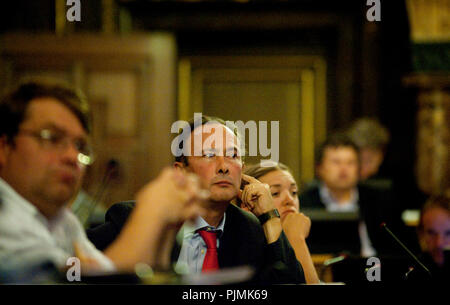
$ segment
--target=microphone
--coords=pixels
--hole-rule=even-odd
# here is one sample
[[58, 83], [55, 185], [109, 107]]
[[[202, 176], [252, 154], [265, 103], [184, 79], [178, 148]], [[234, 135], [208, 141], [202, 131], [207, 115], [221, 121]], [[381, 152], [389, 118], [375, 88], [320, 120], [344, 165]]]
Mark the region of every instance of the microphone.
[[[380, 224], [381, 228], [385, 230], [392, 238], [408, 255], [414, 262], [423, 271], [431, 278], [431, 273], [427, 267], [406, 247], [398, 238], [387, 226], [385, 222], [384, 222]], [[409, 274], [409, 273], [415, 269], [410, 268], [406, 275], [407, 278]]]
[[113, 176], [117, 176], [119, 168], [119, 163], [118, 161], [114, 159], [110, 159], [107, 164], [106, 167], [105, 173], [103, 176], [102, 181], [96, 194], [92, 199], [90, 208], [84, 223], [84, 225], [85, 229], [89, 225], [89, 221], [96, 207], [108, 185], [110, 180]]
[[337, 257], [331, 258], [327, 260], [322, 264], [327, 267], [331, 266], [348, 258], [348, 255], [346, 254], [342, 254], [338, 256]]

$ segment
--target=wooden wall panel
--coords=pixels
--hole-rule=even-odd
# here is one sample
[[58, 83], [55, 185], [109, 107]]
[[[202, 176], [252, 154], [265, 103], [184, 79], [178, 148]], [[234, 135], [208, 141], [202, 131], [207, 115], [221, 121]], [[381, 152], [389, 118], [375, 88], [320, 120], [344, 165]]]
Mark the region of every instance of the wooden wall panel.
[[83, 90], [90, 101], [93, 112], [93, 140], [96, 151], [96, 161], [88, 170], [84, 187], [94, 198], [98, 192], [109, 160], [116, 160], [119, 165], [119, 171], [110, 182], [102, 198], [106, 206], [118, 201], [133, 199], [135, 192], [158, 173], [165, 166], [170, 165], [172, 158], [170, 151], [170, 126], [176, 118], [175, 101], [175, 60], [176, 50], [174, 37], [170, 34], [158, 33], [123, 36], [85, 34], [63, 36], [59, 37], [51, 34], [7, 34], [0, 37], [0, 64], [1, 88], [15, 84], [22, 79], [32, 76], [64, 80]]

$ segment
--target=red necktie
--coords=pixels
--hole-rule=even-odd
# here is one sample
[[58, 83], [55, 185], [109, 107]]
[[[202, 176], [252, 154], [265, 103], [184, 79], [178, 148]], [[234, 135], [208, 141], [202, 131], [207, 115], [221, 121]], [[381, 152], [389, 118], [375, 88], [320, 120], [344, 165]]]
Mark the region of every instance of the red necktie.
[[218, 260], [217, 245], [217, 233], [212, 231], [208, 231], [204, 229], [203, 229], [199, 231], [198, 232], [205, 242], [207, 249], [202, 268], [202, 272], [218, 270], [219, 268]]

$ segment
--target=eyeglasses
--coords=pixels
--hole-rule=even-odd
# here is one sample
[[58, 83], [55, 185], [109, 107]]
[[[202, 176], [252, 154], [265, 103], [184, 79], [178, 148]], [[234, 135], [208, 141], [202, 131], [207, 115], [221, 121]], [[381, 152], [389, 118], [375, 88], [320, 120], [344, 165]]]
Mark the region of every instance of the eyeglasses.
[[82, 138], [73, 138], [69, 136], [63, 131], [48, 129], [42, 129], [38, 131], [24, 130], [19, 130], [20, 134], [31, 136], [38, 140], [44, 148], [57, 150], [62, 152], [72, 143], [79, 153], [77, 158], [79, 163], [87, 166], [92, 164], [94, 160], [94, 156], [93, 151], [88, 141]]

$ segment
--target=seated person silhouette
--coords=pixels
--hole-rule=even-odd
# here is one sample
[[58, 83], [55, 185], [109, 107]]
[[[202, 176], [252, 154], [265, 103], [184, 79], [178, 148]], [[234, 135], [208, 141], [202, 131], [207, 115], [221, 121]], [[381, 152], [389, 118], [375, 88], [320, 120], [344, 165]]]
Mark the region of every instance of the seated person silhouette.
[[442, 195], [430, 197], [422, 209], [417, 234], [418, 232], [418, 239], [421, 246], [422, 252], [419, 258], [426, 267], [430, 270], [434, 282], [435, 281], [449, 281], [448, 277], [450, 273], [450, 198]]
[[385, 180], [390, 180], [380, 174], [380, 168], [384, 160], [387, 146], [389, 142], [389, 131], [375, 119], [367, 118], [360, 118], [352, 124], [348, 131], [349, 136], [351, 139], [359, 149], [360, 166], [359, 171], [359, 178], [362, 182], [368, 179]]
[[368, 257], [376, 255], [389, 255], [398, 252], [395, 246], [384, 234], [380, 228], [380, 224], [384, 222], [397, 228], [398, 226], [390, 211], [392, 207], [390, 194], [366, 185], [358, 184], [359, 162], [358, 148], [346, 134], [338, 133], [331, 136], [317, 149], [316, 173], [319, 179], [318, 183], [306, 189], [300, 196], [300, 202], [306, 215], [310, 216], [314, 229], [311, 233], [309, 244], [312, 253], [346, 253]]
[[347, 131], [350, 138], [356, 145], [359, 150], [359, 158], [360, 162], [359, 173], [360, 184], [378, 189], [392, 198], [392, 207], [390, 207], [390, 212], [398, 227], [394, 228], [402, 239], [410, 244], [414, 244], [414, 248], [418, 249], [415, 229], [407, 226], [403, 226], [402, 215], [405, 210], [416, 208], [420, 208], [424, 204], [426, 197], [417, 187], [412, 175], [408, 175], [406, 170], [395, 168], [398, 164], [387, 164], [390, 162], [386, 159], [390, 138], [390, 134], [387, 128], [380, 123], [377, 119], [368, 117], [362, 117], [353, 122]]

